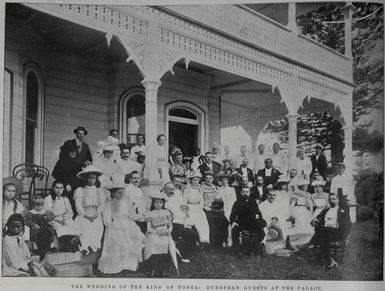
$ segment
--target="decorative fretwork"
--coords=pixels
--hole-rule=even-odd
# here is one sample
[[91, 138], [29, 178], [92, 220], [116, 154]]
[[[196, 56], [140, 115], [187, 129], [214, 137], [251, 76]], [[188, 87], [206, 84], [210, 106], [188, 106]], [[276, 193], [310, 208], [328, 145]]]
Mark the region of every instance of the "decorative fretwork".
[[[293, 41], [282, 36], [281, 44], [273, 42], [271, 38], [274, 34], [268, 31], [272, 25], [278, 29], [285, 29], [264, 19], [267, 24], [262, 25], [259, 32], [249, 30], [260, 20], [251, 21], [250, 15], [258, 20], [258, 15], [249, 12], [236, 6], [228, 5], [203, 6], [212, 9], [220, 9], [218, 13], [214, 15], [214, 22], [218, 20], [218, 15], [222, 15], [222, 22], [226, 27], [234, 25], [238, 32], [228, 31], [237, 38], [230, 38], [216, 32], [148, 6], [116, 6], [57, 4], [24, 4], [30, 7], [85, 26], [103, 31], [108, 35], [107, 41], [113, 35], [122, 40], [124, 46], [129, 54], [129, 58], [137, 64], [143, 75], [147, 74], [143, 64], [148, 61], [148, 54], [145, 47], [149, 39], [157, 38], [155, 42], [160, 45], [148, 51], [157, 51], [156, 63], [151, 63], [160, 77], [168, 70], [172, 70], [174, 63], [181, 58], [201, 63], [224, 71], [283, 88], [289, 88], [295, 86], [301, 91], [299, 95], [284, 100], [287, 105], [291, 98], [302, 99], [302, 95], [324, 99], [342, 106], [346, 100], [350, 102], [349, 96], [353, 86], [305, 67], [241, 41], [242, 37], [259, 37], [277, 48], [283, 45], [288, 48]], [[319, 46], [325, 59], [329, 58], [329, 53], [333, 53], [335, 57], [328, 62], [331, 72], [336, 68], [345, 68], [346, 58]], [[154, 29], [158, 34], [149, 33], [149, 27], [154, 21], [159, 29]], [[296, 43], [311, 41], [304, 38], [298, 37]], [[308, 54], [304, 48], [298, 55]], [[223, 11], [233, 11], [229, 15]], [[345, 62], [342, 66], [339, 58]], [[223, 15], [227, 15], [230, 19], [226, 19]], [[271, 52], [277, 52], [272, 47]], [[290, 54], [284, 57], [292, 58]]]

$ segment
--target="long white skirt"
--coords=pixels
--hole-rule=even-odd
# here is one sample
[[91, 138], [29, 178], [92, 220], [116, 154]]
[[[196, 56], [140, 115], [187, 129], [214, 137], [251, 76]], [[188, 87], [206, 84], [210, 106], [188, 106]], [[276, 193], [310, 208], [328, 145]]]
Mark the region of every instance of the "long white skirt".
[[311, 222], [313, 219], [313, 213], [305, 206], [297, 206], [294, 208], [295, 214], [295, 228], [297, 233], [313, 233], [314, 231], [313, 227], [311, 226]]
[[106, 229], [102, 254], [99, 263], [99, 270], [106, 274], [115, 274], [125, 270], [136, 271], [138, 267], [138, 263], [142, 261], [142, 250], [144, 246], [144, 235], [134, 221], [131, 221], [128, 217], [124, 218], [123, 217], [114, 220]]
[[101, 248], [101, 239], [103, 234], [104, 226], [102, 220], [102, 216], [100, 215], [91, 223], [89, 220], [79, 216], [76, 217], [74, 222], [80, 233], [81, 250], [86, 250], [87, 252], [89, 247], [94, 251]]
[[203, 210], [201, 205], [197, 204], [188, 204], [189, 208], [190, 208], [189, 213], [190, 216], [192, 221], [193, 221], [196, 228], [198, 232], [200, 239], [201, 242], [209, 242], [210, 233], [209, 232], [209, 226], [205, 212]]

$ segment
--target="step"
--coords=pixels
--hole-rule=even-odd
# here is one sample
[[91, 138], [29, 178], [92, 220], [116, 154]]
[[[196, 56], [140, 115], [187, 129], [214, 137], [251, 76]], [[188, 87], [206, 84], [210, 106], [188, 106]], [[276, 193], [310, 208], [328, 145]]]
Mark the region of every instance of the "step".
[[81, 255], [80, 263], [83, 264], [88, 264], [90, 265], [97, 264], [101, 256], [101, 251], [96, 251], [98, 252], [93, 252], [87, 255]]
[[46, 254], [44, 258], [43, 262], [46, 262], [52, 265], [57, 265], [71, 263], [80, 261], [82, 256], [80, 252], [79, 251], [74, 253], [72, 252], [51, 252]]
[[92, 269], [92, 265], [86, 265], [78, 263], [71, 263], [67, 264], [62, 264], [53, 266], [57, 269], [56, 277], [92, 277], [93, 275]]

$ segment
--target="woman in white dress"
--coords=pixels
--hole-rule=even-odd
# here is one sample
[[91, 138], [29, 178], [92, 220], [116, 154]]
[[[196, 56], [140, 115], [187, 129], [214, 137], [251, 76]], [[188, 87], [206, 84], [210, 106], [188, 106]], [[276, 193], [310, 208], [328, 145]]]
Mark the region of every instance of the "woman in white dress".
[[90, 251], [96, 251], [101, 248], [101, 240], [104, 228], [101, 214], [104, 210], [105, 206], [105, 195], [101, 189], [96, 187], [95, 184], [97, 180], [97, 177], [102, 175], [102, 172], [98, 169], [91, 165], [85, 168], [82, 172], [78, 173], [78, 177], [82, 178], [85, 182], [85, 186], [76, 189], [74, 195], [75, 203], [78, 214], [74, 221], [80, 232], [81, 250], [87, 254]]
[[186, 188], [183, 194], [184, 205], [185, 204], [189, 206], [189, 214], [191, 219], [194, 223], [199, 235], [201, 243], [209, 243], [209, 225], [205, 214], [203, 210], [204, 202], [199, 183], [201, 176], [199, 173], [193, 172], [187, 177], [190, 181], [190, 185]]
[[124, 179], [124, 175], [121, 169], [117, 160], [113, 156], [114, 151], [120, 147], [107, 144], [103, 149], [103, 156], [96, 160], [93, 164], [97, 169], [101, 170], [102, 174], [99, 178], [101, 188], [105, 191], [107, 197], [109, 200], [109, 194], [105, 187], [110, 187], [114, 183], [119, 182]]
[[312, 233], [315, 231], [311, 225], [311, 221], [313, 220], [313, 206], [311, 198], [311, 194], [307, 192], [308, 181], [304, 179], [299, 179], [297, 183], [298, 189], [293, 193], [296, 196], [294, 209], [295, 219], [295, 228], [298, 233]]
[[170, 182], [170, 179], [168, 165], [168, 156], [167, 149], [165, 144], [166, 140], [166, 138], [164, 134], [160, 134], [157, 138], [157, 142], [158, 142], [156, 150], [158, 156], [157, 159], [157, 163], [159, 175], [161, 180], [165, 183]]
[[[221, 185], [218, 190], [218, 194], [216, 198], [217, 199], [221, 199], [224, 203], [224, 214], [227, 220], [230, 221], [230, 217], [232, 209], [233, 206], [236, 200], [236, 193], [234, 187], [230, 187], [229, 184], [229, 180], [227, 175], [224, 175], [220, 177]], [[231, 246], [232, 245], [231, 232], [231, 226], [229, 223], [228, 230], [227, 246]]]
[[99, 263], [99, 269], [102, 273], [109, 274], [115, 274], [124, 270], [137, 271], [139, 262], [142, 262], [142, 250], [144, 246], [144, 235], [137, 224], [129, 218], [130, 214], [134, 209], [130, 208], [128, 201], [128, 197], [124, 192], [125, 184], [114, 184], [108, 188], [111, 193], [112, 199], [106, 202], [106, 206], [103, 212], [103, 221], [106, 227], [102, 254]]
[[328, 205], [328, 200], [329, 194], [323, 191], [323, 187], [327, 183], [324, 181], [317, 180], [312, 182], [312, 186], [314, 186], [315, 192], [312, 196], [312, 200], [314, 205], [314, 212], [313, 214], [315, 218], [320, 214], [322, 210], [326, 208]]

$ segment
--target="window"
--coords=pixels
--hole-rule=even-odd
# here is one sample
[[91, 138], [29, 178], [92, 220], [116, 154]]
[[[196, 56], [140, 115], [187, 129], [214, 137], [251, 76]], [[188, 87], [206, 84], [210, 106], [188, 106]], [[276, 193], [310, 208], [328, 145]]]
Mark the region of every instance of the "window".
[[24, 157], [25, 163], [34, 164], [42, 164], [42, 121], [43, 89], [41, 76], [37, 68], [32, 65], [28, 65], [25, 71], [24, 83], [25, 101], [25, 143], [24, 150], [25, 148]]

